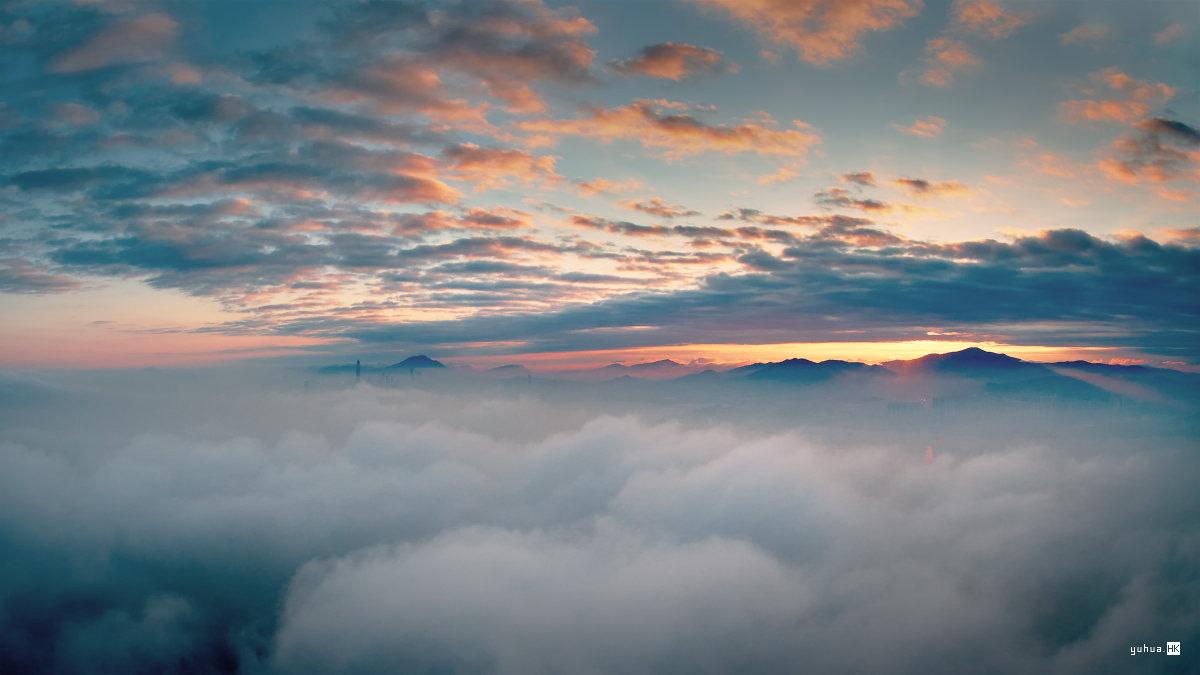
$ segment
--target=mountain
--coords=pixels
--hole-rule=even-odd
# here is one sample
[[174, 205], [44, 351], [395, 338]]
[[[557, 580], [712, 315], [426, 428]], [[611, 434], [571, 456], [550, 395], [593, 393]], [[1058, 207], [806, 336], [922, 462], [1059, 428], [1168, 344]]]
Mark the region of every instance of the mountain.
[[507, 364], [487, 369], [483, 374], [489, 377], [505, 379], [517, 378], [526, 379], [532, 377], [532, 373], [522, 365], [516, 364]]
[[[721, 370], [699, 361], [683, 363], [669, 359], [631, 364], [613, 363], [603, 367], [559, 371], [536, 378], [521, 364], [508, 364], [481, 371], [466, 369], [462, 377], [481, 377], [502, 380], [520, 379], [569, 380], [584, 382], [634, 383], [650, 380], [670, 381], [672, 387], [715, 387], [771, 385], [814, 386], [814, 395], [822, 396], [820, 386], [837, 386], [867, 397], [897, 401], [978, 400], [982, 397], [1032, 401], [1077, 402], [1130, 401], [1157, 403], [1194, 401], [1200, 393], [1200, 374], [1135, 365], [1118, 365], [1077, 361], [1036, 363], [975, 347], [953, 352], [930, 354], [916, 359], [891, 361], [878, 366], [843, 360], [814, 361], [802, 358], [757, 363]], [[386, 368], [363, 366], [362, 372], [410, 372], [454, 369], [424, 355], [414, 355]], [[318, 367], [317, 371], [326, 374], [354, 373], [354, 364]]]
[[837, 380], [882, 377], [893, 378], [893, 373], [879, 366], [840, 360], [829, 360], [817, 362], [801, 358], [793, 358], [775, 362], [759, 362], [722, 371], [709, 369], [675, 379], [679, 383], [725, 382], [813, 384]]
[[1003, 354], [991, 352], [975, 347], [971, 347], [957, 352], [931, 354], [912, 360], [900, 360], [885, 362], [882, 366], [897, 373], [932, 373], [974, 375], [995, 375], [1009, 373], [1026, 373], [1041, 372], [1047, 370], [1044, 365], [1028, 362]]
[[1049, 363], [1045, 365], [1055, 368], [1075, 369], [1102, 374], [1117, 375], [1139, 375], [1159, 369], [1138, 365], [1123, 365], [1096, 363], [1080, 360]]
[[643, 372], [667, 370], [672, 370], [686, 367], [685, 365], [669, 359], [663, 359], [658, 361], [641, 363], [630, 365], [626, 365], [619, 363], [610, 364], [599, 369], [601, 371], [638, 373]]
[[442, 369], [446, 367], [444, 364], [425, 355], [415, 355], [406, 358], [402, 361], [388, 367], [388, 369], [406, 370], [413, 371], [420, 369]]
[[591, 380], [610, 380], [625, 377], [637, 379], [672, 379], [695, 370], [695, 366], [681, 363], [668, 359], [664, 359], [656, 361], [640, 363], [629, 365], [614, 363], [598, 368], [575, 372], [576, 379]]
[[800, 357], [777, 362], [757, 363], [726, 371], [731, 375], [753, 381], [766, 381], [804, 383], [823, 382], [842, 375], [853, 374], [876, 375], [891, 375], [889, 371], [878, 366], [840, 360], [828, 360], [817, 363]]

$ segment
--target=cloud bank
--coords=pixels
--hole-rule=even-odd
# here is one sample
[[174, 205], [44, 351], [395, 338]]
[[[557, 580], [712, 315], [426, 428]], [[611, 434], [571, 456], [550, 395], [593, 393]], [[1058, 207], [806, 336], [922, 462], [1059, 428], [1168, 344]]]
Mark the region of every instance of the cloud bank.
[[413, 383], [344, 389], [268, 371], [248, 373], [153, 373], [70, 376], [4, 376], [0, 460], [0, 630], [6, 637], [0, 667], [7, 672], [462, 672], [516, 673], [805, 671], [961, 672], [965, 670], [1040, 672], [1110, 671], [1129, 667], [1128, 644], [1199, 637], [1192, 620], [1199, 604], [1200, 512], [1194, 421], [1170, 409], [1004, 407], [948, 414], [864, 412], [862, 399], [772, 389], [760, 395], [697, 389], [683, 399], [662, 396], [655, 383], [543, 387], [525, 380], [468, 388]]

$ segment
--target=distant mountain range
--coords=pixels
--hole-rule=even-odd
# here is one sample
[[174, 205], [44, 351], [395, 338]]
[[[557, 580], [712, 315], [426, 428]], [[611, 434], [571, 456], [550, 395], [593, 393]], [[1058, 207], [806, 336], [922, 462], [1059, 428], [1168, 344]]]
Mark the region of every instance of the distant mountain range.
[[[451, 368], [425, 355], [415, 355], [386, 367], [363, 368], [363, 373], [437, 371], [502, 380], [570, 380], [619, 383], [640, 380], [657, 380], [669, 383], [704, 385], [764, 384], [781, 385], [878, 385], [881, 391], [926, 397], [975, 395], [980, 394], [1022, 399], [1054, 398], [1095, 401], [1120, 397], [1151, 401], [1172, 398], [1193, 398], [1200, 394], [1200, 375], [1136, 365], [1116, 365], [1077, 361], [1046, 363], [1028, 361], [974, 347], [949, 353], [933, 354], [910, 360], [894, 360], [877, 365], [841, 360], [813, 361], [801, 358], [750, 364], [726, 369], [704, 368], [703, 364], [686, 364], [668, 359], [632, 364], [614, 363], [597, 368], [537, 374], [518, 364], [508, 364], [481, 371], [467, 367]], [[321, 367], [317, 371], [329, 374], [353, 372], [354, 364]]]
[[800, 357], [777, 362], [757, 363], [725, 371], [725, 374], [754, 381], [780, 381], [815, 383], [850, 374], [891, 375], [890, 371], [878, 366], [840, 360], [828, 360], [817, 363]]

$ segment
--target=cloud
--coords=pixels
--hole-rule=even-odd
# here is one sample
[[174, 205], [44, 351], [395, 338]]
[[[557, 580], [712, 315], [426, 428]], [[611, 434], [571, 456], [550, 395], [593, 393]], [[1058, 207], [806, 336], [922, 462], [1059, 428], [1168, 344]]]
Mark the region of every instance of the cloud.
[[[973, 52], [968, 44], [957, 37], [966, 34], [978, 34], [993, 39], [1007, 38], [1030, 19], [1030, 14], [1013, 12], [990, 0], [955, 0], [951, 8], [951, 18], [947, 29], [941, 34], [926, 41], [918, 76], [920, 82], [931, 87], [949, 87], [958, 75], [975, 69], [982, 65], [982, 60]], [[901, 73], [901, 81], [909, 79], [911, 70]]]
[[650, 226], [637, 224], [626, 221], [616, 221], [592, 216], [576, 215], [569, 218], [572, 225], [635, 237], [656, 236], [664, 236], [672, 232], [667, 226], [659, 225]]
[[471, 143], [450, 146], [443, 150], [442, 157], [453, 177], [474, 183], [478, 190], [502, 188], [516, 182], [527, 185], [535, 183], [556, 183], [561, 179], [556, 170], [556, 158], [552, 156], [535, 156], [519, 150], [482, 147]]
[[733, 125], [711, 125], [690, 114], [679, 112], [681, 104], [670, 101], [644, 99], [616, 108], [586, 107], [582, 117], [571, 119], [550, 119], [525, 121], [517, 124], [518, 128], [528, 133], [551, 140], [561, 136], [582, 136], [608, 142], [621, 139], [635, 140], [645, 148], [660, 151], [670, 159], [708, 152], [731, 153], [749, 153], [780, 156], [805, 156], [812, 147], [820, 143], [820, 136], [801, 120], [794, 120], [791, 128], [779, 128], [773, 120], [749, 121]]
[[[981, 240], [943, 244], [907, 240], [873, 226], [871, 220], [841, 216], [775, 216], [746, 208], [727, 217], [777, 227], [810, 227], [812, 233], [780, 232], [793, 242], [777, 257], [776, 269], [767, 274], [711, 273], [695, 288], [662, 293], [617, 296], [595, 304], [565, 308], [554, 314], [477, 317], [451, 322], [428, 322], [415, 326], [359, 325], [341, 333], [372, 343], [407, 342], [430, 345], [489, 334], [494, 340], [531, 340], [530, 350], [576, 349], [579, 329], [654, 324], [658, 332], [633, 336], [637, 344], [673, 344], [675, 340], [718, 343], [800, 332], [812, 339], [832, 339], [850, 329], [917, 339], [926, 325], [958, 326], [955, 331], [999, 323], [1009, 340], [1052, 340], [1057, 344], [1113, 344], [1195, 358], [1195, 345], [1169, 327], [1194, 325], [1200, 319], [1187, 299], [1196, 281], [1197, 250], [1173, 243], [1161, 243], [1142, 237], [1107, 241], [1078, 230], [1052, 230], [1007, 241]], [[1056, 325], [1052, 336], [1037, 329], [1047, 321]], [[988, 294], [989, 303], [976, 303], [979, 292]]]
[[941, 135], [947, 124], [946, 120], [937, 116], [930, 115], [924, 118], [920, 118], [913, 121], [913, 123], [907, 126], [895, 123], [891, 125], [893, 129], [909, 135], [924, 138], [934, 138]]
[[94, 70], [110, 66], [150, 62], [159, 59], [174, 40], [178, 29], [178, 23], [168, 15], [160, 13], [152, 13], [129, 19], [118, 20], [95, 33], [81, 44], [64, 52], [55, 58], [50, 67], [52, 72], [67, 74]]
[[891, 30], [919, 12], [922, 3], [916, 0], [854, 0], [850, 2], [829, 2], [825, 0], [699, 0], [702, 4], [720, 10], [739, 22], [752, 28], [767, 40], [792, 49], [806, 62], [823, 65], [850, 57], [860, 50], [860, 39], [867, 33]]
[[671, 204], [658, 197], [653, 197], [641, 200], [630, 200], [621, 203], [627, 208], [663, 218], [671, 219], [681, 217], [697, 216], [701, 213], [680, 205]]
[[1153, 35], [1152, 38], [1155, 45], [1161, 47], [1176, 41], [1187, 34], [1187, 29], [1182, 23], [1172, 23]]
[[861, 172], [854, 172], [841, 175], [840, 179], [844, 182], [866, 187], [872, 187], [876, 185], [874, 173], [870, 172], [865, 171]]
[[886, 211], [891, 209], [891, 205], [874, 199], [859, 198], [852, 195], [848, 190], [838, 187], [833, 187], [817, 192], [814, 196], [814, 201], [822, 206], [831, 207], [852, 208], [865, 211]]
[[606, 195], [626, 193], [636, 190], [641, 187], [641, 182], [633, 179], [617, 180], [612, 180], [600, 178], [589, 180], [575, 181], [575, 185], [581, 194], [586, 197], [593, 197], [599, 195]]
[[1085, 22], [1075, 27], [1069, 31], [1060, 35], [1060, 43], [1064, 45], [1097, 42], [1105, 39], [1110, 36], [1111, 30], [1107, 25]]
[[943, 36], [928, 40], [925, 45], [925, 53], [924, 64], [920, 77], [921, 82], [929, 86], [938, 87], [950, 86], [957, 75], [975, 68], [982, 63], [979, 58], [972, 53], [966, 44], [953, 38]]
[[545, 110], [545, 104], [532, 85], [544, 81], [576, 84], [591, 81], [590, 67], [595, 54], [585, 39], [596, 30], [593, 24], [570, 8], [550, 9], [538, 0], [453, 4], [439, 8], [412, 3], [361, 3], [337, 7], [336, 16], [324, 24], [324, 32], [310, 48], [285, 47], [258, 52], [253, 57], [259, 66], [258, 79], [317, 92], [337, 102], [362, 102], [384, 112], [416, 111], [482, 127], [484, 111], [447, 92], [444, 75], [474, 79], [513, 114], [529, 114]]
[[9, 257], [0, 259], [0, 292], [30, 294], [62, 292], [79, 288], [82, 284], [73, 277], [49, 272], [22, 258]]
[[[763, 639], [755, 627], [787, 621], [789, 605], [803, 598], [803, 586], [778, 561], [750, 544], [718, 538], [677, 544], [649, 541], [619, 531], [574, 539], [493, 529], [452, 531], [426, 545], [383, 550], [302, 571], [292, 589], [276, 645], [276, 658], [285, 671], [314, 668], [327, 672], [424, 668], [453, 663], [459, 669], [506, 673], [579, 672], [600, 668], [626, 672], [667, 660], [680, 669], [728, 669], [756, 659], [751, 650], [734, 646]], [[373, 597], [380, 622], [349, 639], [345, 623], [336, 619], [341, 612], [357, 625], [365, 602]], [[386, 633], [426, 636], [427, 646], [418, 649], [394, 648]], [[440, 584], [424, 592], [416, 590], [435, 579], [487, 579], [477, 584]], [[495, 611], [506, 603], [524, 608], [501, 624], [494, 622]], [[454, 633], [428, 630], [437, 625], [458, 626]], [[710, 616], [703, 624], [690, 620], [700, 612]], [[379, 594], [388, 586], [413, 591]], [[712, 640], [721, 640], [727, 646], [714, 650]], [[545, 644], [563, 645], [565, 649], [545, 650]]]
[[800, 167], [784, 165], [775, 170], [774, 172], [760, 176], [756, 181], [759, 185], [772, 185], [793, 180], [801, 176]]
[[955, 0], [951, 10], [953, 27], [960, 30], [983, 34], [994, 39], [1006, 38], [1030, 20], [1029, 14], [1009, 11], [993, 0]]
[[969, 187], [959, 181], [946, 181], [940, 182], [909, 178], [900, 178], [892, 181], [893, 184], [910, 194], [915, 196], [930, 195], [963, 195], [971, 192]]
[[484, 110], [471, 105], [467, 99], [452, 97], [446, 90], [441, 76], [436, 68], [417, 62], [406, 56], [385, 57], [345, 73], [331, 73], [321, 92], [324, 99], [334, 104], [361, 103], [369, 105], [378, 112], [391, 114], [418, 111], [432, 118], [465, 122], [481, 122]]
[[964, 406], [935, 416], [851, 399], [835, 390], [687, 391], [682, 400], [637, 382], [539, 390], [536, 383], [413, 381], [342, 388], [326, 377], [240, 367], [226, 371], [5, 375], [0, 380], [0, 563], [4, 566], [1, 667], [31, 675], [102, 668], [109, 672], [673, 672], [788, 671], [801, 662], [818, 672], [1102, 672], [1128, 664], [1125, 644], [1137, 631], [1193, 639], [1199, 469], [1184, 413], [1153, 407]]
[[536, 0], [529, 2], [503, 2], [486, 5], [461, 5], [448, 12], [430, 12], [430, 22], [435, 31], [434, 41], [426, 53], [434, 63], [447, 65], [478, 77], [493, 95], [505, 101], [510, 111], [518, 113], [539, 112], [546, 107], [528, 83], [543, 80], [580, 83], [590, 80], [589, 70], [595, 53], [584, 38], [597, 30], [592, 23], [568, 8], [551, 9]]
[[96, 123], [100, 118], [99, 114], [94, 108], [75, 102], [66, 102], [53, 106], [51, 114], [52, 118], [56, 124], [71, 126], [87, 126]]
[[1135, 124], [1136, 131], [1117, 140], [1111, 146], [1111, 155], [1098, 161], [1098, 168], [1108, 177], [1120, 182], [1133, 184], [1143, 180], [1155, 183], [1162, 183], [1180, 179], [1194, 178], [1200, 165], [1200, 131], [1183, 122], [1166, 118], [1150, 118]]
[[700, 74], [717, 73], [728, 67], [723, 64], [721, 53], [714, 49], [683, 43], [667, 42], [647, 46], [641, 49], [637, 55], [628, 59], [611, 61], [608, 66], [617, 72], [627, 75], [637, 75], [677, 81]]
[[[1175, 89], [1163, 83], [1137, 80], [1117, 68], [1109, 68], [1090, 74], [1091, 87], [1084, 91], [1093, 98], [1065, 100], [1060, 107], [1061, 114], [1070, 121], [1107, 122], [1132, 123], [1144, 117], [1153, 109], [1169, 101], [1175, 94]], [[1101, 96], [1110, 98], [1097, 98]]]

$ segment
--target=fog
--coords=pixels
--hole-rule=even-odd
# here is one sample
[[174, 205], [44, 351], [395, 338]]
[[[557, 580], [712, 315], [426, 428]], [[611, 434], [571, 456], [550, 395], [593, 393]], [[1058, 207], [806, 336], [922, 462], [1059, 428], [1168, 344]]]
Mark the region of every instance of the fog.
[[805, 386], [622, 381], [603, 383], [487, 380], [452, 374], [362, 382], [292, 370], [258, 367], [181, 371], [3, 374], [0, 386], [0, 673], [274, 673], [1171, 672], [1196, 661], [1130, 653], [1130, 646], [1180, 640], [1186, 653], [1200, 647], [1200, 449], [1195, 400], [1173, 390], [1152, 400], [1056, 401], [974, 396], [932, 407], [924, 396], [852, 382]]

